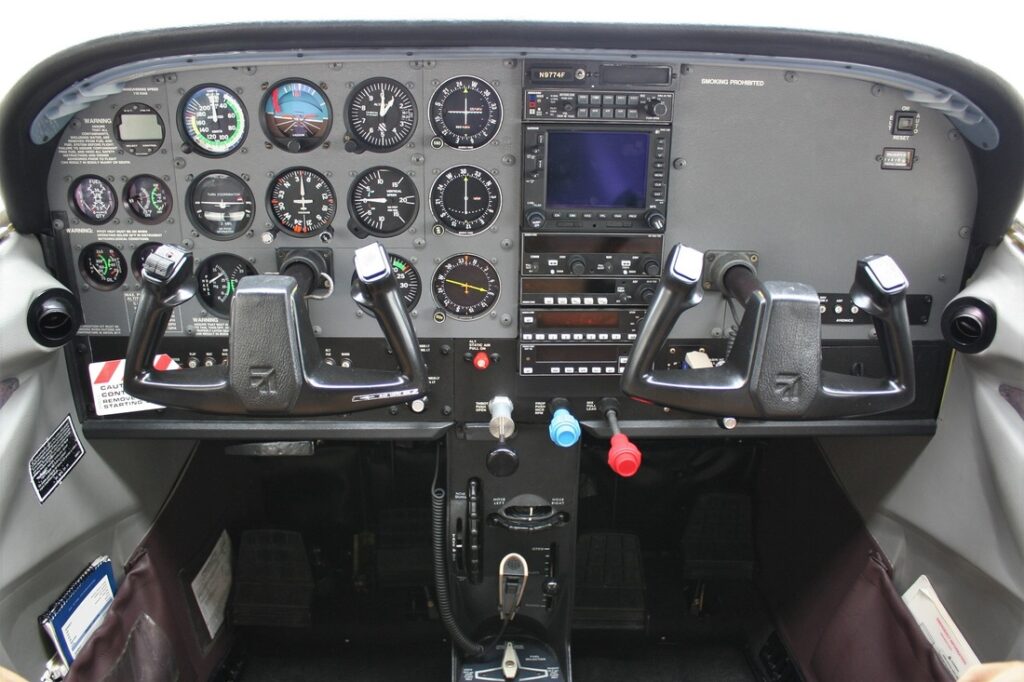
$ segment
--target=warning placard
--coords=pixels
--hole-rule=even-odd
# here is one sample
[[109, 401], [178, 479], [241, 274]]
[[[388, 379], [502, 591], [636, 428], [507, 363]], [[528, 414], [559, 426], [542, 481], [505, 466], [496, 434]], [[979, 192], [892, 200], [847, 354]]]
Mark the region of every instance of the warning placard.
[[[112, 360], [90, 363], [89, 368], [90, 381], [96, 414], [102, 416], [149, 410], [162, 408], [162, 405], [144, 401], [127, 394], [123, 386], [125, 366], [125, 359]], [[161, 354], [154, 359], [154, 368], [158, 370], [176, 370], [180, 367], [169, 355]]]
[[38, 499], [40, 503], [44, 502], [74, 467], [84, 454], [84, 449], [69, 414], [38, 449], [33, 455], [28, 464], [29, 475]]

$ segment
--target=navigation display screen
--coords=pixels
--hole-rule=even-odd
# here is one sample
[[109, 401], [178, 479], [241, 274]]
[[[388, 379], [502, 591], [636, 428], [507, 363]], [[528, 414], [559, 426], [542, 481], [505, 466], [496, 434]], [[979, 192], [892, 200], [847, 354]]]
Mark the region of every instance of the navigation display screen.
[[550, 209], [580, 209], [593, 208], [622, 209], [639, 209], [645, 207], [650, 134], [644, 132], [588, 131], [548, 131], [546, 207]]

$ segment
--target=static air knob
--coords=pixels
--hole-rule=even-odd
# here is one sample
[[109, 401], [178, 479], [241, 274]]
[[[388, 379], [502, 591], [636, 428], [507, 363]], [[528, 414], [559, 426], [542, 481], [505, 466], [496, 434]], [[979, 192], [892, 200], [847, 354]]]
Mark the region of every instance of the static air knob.
[[499, 446], [488, 454], [486, 460], [486, 466], [489, 472], [496, 477], [505, 477], [514, 474], [518, 467], [518, 456], [516, 452], [506, 446], [499, 444]]
[[668, 107], [666, 103], [661, 100], [656, 98], [652, 98], [646, 103], [645, 108], [646, 111], [650, 116], [661, 117], [665, 116], [668, 112]]

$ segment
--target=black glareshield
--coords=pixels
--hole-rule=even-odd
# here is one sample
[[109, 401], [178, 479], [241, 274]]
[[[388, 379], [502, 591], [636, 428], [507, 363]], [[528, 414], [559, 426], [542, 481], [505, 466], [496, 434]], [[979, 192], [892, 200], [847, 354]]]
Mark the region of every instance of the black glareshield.
[[165, 244], [147, 259], [142, 277], [143, 291], [126, 356], [125, 390], [135, 397], [160, 404], [219, 414], [309, 415], [340, 414], [406, 402], [424, 395], [427, 385], [426, 369], [410, 319], [402, 303], [386, 252], [377, 242], [356, 251], [356, 266], [360, 287], [399, 363], [399, 371], [341, 368], [324, 362], [310, 322], [305, 296], [315, 276], [303, 288], [293, 275], [258, 275], [241, 278], [231, 307], [230, 364], [159, 372], [152, 364], [174, 307], [188, 300], [195, 292], [192, 254], [180, 247]]
[[623, 392], [638, 399], [699, 414], [764, 419], [812, 419], [859, 416], [896, 410], [913, 402], [915, 393], [913, 351], [906, 305], [907, 280], [892, 258], [881, 254], [858, 260], [851, 294], [852, 300], [873, 318], [888, 372], [885, 378], [869, 378], [822, 371], [821, 356], [819, 297], [813, 288], [799, 283], [760, 282], [751, 269], [736, 266], [724, 276], [727, 293], [744, 304], [744, 312], [731, 353], [725, 363], [708, 369], [653, 370], [654, 360], [679, 316], [702, 300], [701, 253], [680, 244], [675, 246], [666, 261], [665, 274], [628, 361], [621, 382]]

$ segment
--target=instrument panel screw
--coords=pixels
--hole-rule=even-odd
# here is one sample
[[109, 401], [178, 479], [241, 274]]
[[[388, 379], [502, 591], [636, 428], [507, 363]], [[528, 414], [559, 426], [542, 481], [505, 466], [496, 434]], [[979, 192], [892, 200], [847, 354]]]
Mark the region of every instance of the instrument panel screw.
[[395, 406], [390, 406], [388, 409], [389, 414], [393, 416], [397, 415], [399, 411], [397, 407]]
[[878, 84], [874, 84], [871, 88], [871, 94], [876, 97], [881, 95], [884, 91], [884, 86]]
[[425, 156], [421, 153], [414, 153], [410, 158], [411, 163], [415, 165], [423, 165], [425, 162]]
[[677, 170], [683, 169], [686, 165], [686, 160], [681, 158], [677, 158], [673, 160], [673, 168]]
[[364, 315], [363, 309], [357, 309], [355, 313], [357, 318], [362, 318]]
[[500, 321], [501, 326], [509, 327], [512, 323], [512, 316], [506, 313], [501, 316]]
[[514, 244], [511, 239], [505, 238], [500, 243], [501, 248], [505, 250], [509, 250], [513, 248]]
[[961, 238], [966, 239], [970, 236], [970, 227], [964, 226], [959, 229], [958, 234]]
[[447, 405], [446, 405], [442, 407], [441, 411], [442, 415], [447, 416], [451, 415], [452, 411], [451, 407]]
[[425, 248], [426, 242], [422, 237], [415, 239], [413, 243], [414, 248], [421, 249]]
[[792, 71], [786, 71], [784, 74], [784, 81], [791, 83], [797, 81], [797, 74]]
[[451, 347], [447, 344], [442, 344], [439, 350], [441, 355], [444, 356], [448, 355], [451, 351]]
[[322, 333], [322, 328], [319, 326], [313, 326], [313, 331], [315, 335], [321, 335]]
[[716, 338], [721, 338], [723, 333], [722, 329], [718, 327], [716, 327], [711, 330], [711, 337]]
[[516, 157], [512, 154], [507, 154], [502, 157], [501, 161], [504, 165], [511, 166], [515, 165], [516, 161]]
[[58, 230], [62, 229], [66, 226], [64, 222], [61, 218], [55, 218], [51, 224], [52, 228]]

